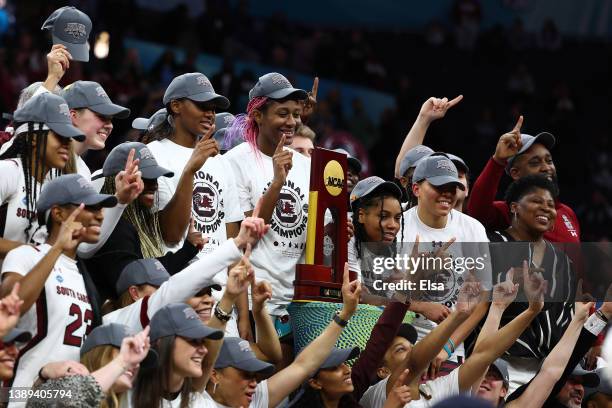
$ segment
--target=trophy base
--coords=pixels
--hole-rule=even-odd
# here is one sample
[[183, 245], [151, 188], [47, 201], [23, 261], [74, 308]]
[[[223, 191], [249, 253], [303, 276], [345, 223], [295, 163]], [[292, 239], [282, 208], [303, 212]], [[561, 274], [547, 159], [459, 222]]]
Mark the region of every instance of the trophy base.
[[[342, 277], [333, 278], [333, 271], [331, 267], [322, 265], [314, 265], [298, 264], [296, 267], [296, 278], [294, 282], [294, 300], [299, 301], [310, 301], [331, 302], [335, 303], [342, 302], [342, 295], [341, 291], [342, 285]], [[350, 281], [354, 280], [358, 277], [356, 273], [350, 271]], [[333, 281], [339, 279], [338, 283]]]

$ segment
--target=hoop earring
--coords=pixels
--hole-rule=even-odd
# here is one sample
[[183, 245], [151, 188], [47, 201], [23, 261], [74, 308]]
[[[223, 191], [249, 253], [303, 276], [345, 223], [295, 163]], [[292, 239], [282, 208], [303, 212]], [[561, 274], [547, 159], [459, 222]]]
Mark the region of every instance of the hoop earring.
[[513, 214], [513, 222], [518, 223], [518, 216], [517, 212], [512, 212]]
[[170, 114], [168, 114], [167, 119], [167, 121], [172, 128], [176, 127], [175, 126], [174, 117]]
[[218, 383], [214, 383], [212, 393], [215, 394], [216, 392], [216, 388], [217, 390]]

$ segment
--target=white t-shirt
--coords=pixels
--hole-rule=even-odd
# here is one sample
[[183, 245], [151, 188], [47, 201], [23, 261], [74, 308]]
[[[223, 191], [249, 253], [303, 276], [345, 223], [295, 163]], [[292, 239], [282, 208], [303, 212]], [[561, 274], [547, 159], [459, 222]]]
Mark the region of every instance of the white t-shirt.
[[[268, 303], [268, 310], [273, 315], [285, 314], [286, 305], [292, 300], [294, 291], [293, 284], [296, 264], [303, 262], [303, 256], [306, 243], [306, 235], [308, 212], [310, 160], [301, 154], [293, 154], [293, 162], [285, 183], [281, 190], [277, 204], [270, 221], [270, 230], [253, 250], [250, 260], [259, 279], [269, 281], [273, 289], [272, 299]], [[244, 142], [226, 153], [225, 156], [231, 164], [236, 180], [240, 205], [243, 212], [253, 210], [261, 196], [265, 194], [273, 179], [273, 159], [260, 152], [256, 153], [248, 143]]]
[[[257, 384], [253, 398], [250, 404], [249, 403], [249, 408], [268, 408], [269, 404], [269, 400], [267, 380], [265, 380]], [[198, 402], [194, 407], [203, 408], [231, 408], [224, 405], [218, 403], [204, 390], [201, 394], [201, 398]]]
[[359, 280], [366, 287], [369, 294], [386, 298], [392, 296], [391, 292], [382, 288], [379, 284], [389, 278], [391, 273], [386, 269], [384, 273], [378, 274], [374, 273], [373, 263], [375, 258], [386, 257], [383, 255], [377, 255], [371, 251], [367, 244], [363, 244], [361, 247], [361, 257], [359, 257], [357, 250], [355, 247], [355, 240], [352, 236], [348, 244], [348, 262], [349, 270], [356, 272]]
[[[208, 158], [202, 167], [194, 176], [192, 209], [191, 214], [194, 221], [195, 228], [209, 238], [201, 253], [204, 254], [212, 251], [227, 239], [226, 230], [226, 223], [241, 221], [245, 217], [239, 205], [234, 175], [228, 163], [222, 155]], [[159, 209], [163, 210], [171, 200], [177, 188], [185, 166], [193, 153], [193, 149], [179, 145], [168, 139], [152, 142], [146, 146], [151, 150], [159, 165], [174, 172], [174, 177], [158, 177], [158, 185]], [[181, 240], [178, 247], [183, 244]]]
[[92, 175], [90, 170], [86, 164], [83, 160], [80, 155], [75, 155], [76, 168], [76, 172], [84, 177], [86, 180], [91, 181], [91, 179]]
[[[417, 212], [418, 207], [414, 207], [403, 213], [404, 221], [403, 237], [397, 237], [405, 242], [414, 242], [416, 235], [419, 234], [419, 252], [434, 252], [453, 237], [457, 240], [446, 250], [452, 257], [457, 262], [462, 258], [464, 263], [470, 258], [484, 266], [475, 270], [474, 275], [481, 281], [483, 289], [489, 289], [491, 280], [491, 267], [488, 246], [488, 239], [485, 229], [482, 224], [472, 217], [452, 209], [448, 216], [446, 227], [438, 229], [427, 226], [420, 219]], [[441, 303], [452, 309], [456, 303], [458, 293], [465, 277], [459, 266], [461, 264], [455, 263], [454, 271], [450, 270], [446, 275], [437, 277], [437, 282], [444, 281], [444, 291], [431, 291], [424, 294], [426, 301]], [[412, 323], [418, 331], [419, 341], [438, 325], [418, 313]], [[456, 361], [456, 356], [466, 356], [462, 345], [458, 345], [457, 349], [452, 359]]]
[[[180, 408], [182, 399], [180, 394], [173, 400], [162, 399], [159, 408]], [[119, 403], [119, 408], [132, 408], [133, 388], [124, 393]], [[190, 395], [190, 402], [188, 406], [196, 408], [203, 407], [203, 399], [200, 393], [196, 392], [192, 392]]]
[[[433, 397], [427, 401], [423, 396], [418, 400], [414, 400], [404, 406], [404, 408], [424, 408], [431, 407], [443, 400], [460, 394], [458, 380], [459, 372], [459, 368], [456, 368], [447, 375], [442, 377], [439, 377], [420, 386], [424, 390]], [[359, 403], [364, 408], [383, 408], [387, 398], [386, 392], [386, 388], [389, 376], [376, 384], [368, 388], [362, 397]]]
[[[0, 237], [5, 239], [27, 243], [34, 243], [32, 239], [38, 226], [35, 210], [29, 213], [26, 204], [26, 194], [25, 181], [21, 159], [18, 158], [14, 159], [0, 160]], [[39, 196], [41, 188], [39, 183], [32, 177], [32, 186], [37, 189], [37, 196]], [[28, 225], [28, 217], [32, 218], [32, 225], [29, 231], [29, 237], [26, 236], [25, 230]]]
[[[79, 360], [79, 354], [83, 339], [90, 330], [93, 322], [93, 314], [82, 276], [77, 268], [76, 261], [62, 254], [56, 262], [45, 283], [44, 288], [37, 300], [19, 320], [17, 327], [30, 332], [33, 337], [20, 352], [15, 367], [15, 377], [11, 387], [31, 387], [43, 365], [50, 362], [69, 360]], [[2, 266], [2, 273], [14, 272], [24, 276], [46, 255], [51, 248], [47, 243], [35, 248], [31, 246], [21, 246], [9, 252]], [[26, 403], [11, 405], [23, 407]]]

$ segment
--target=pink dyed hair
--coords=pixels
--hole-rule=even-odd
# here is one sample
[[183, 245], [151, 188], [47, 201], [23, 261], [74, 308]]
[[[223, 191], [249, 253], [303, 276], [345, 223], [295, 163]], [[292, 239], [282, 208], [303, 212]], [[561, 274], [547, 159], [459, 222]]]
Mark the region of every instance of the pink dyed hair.
[[231, 126], [226, 129], [226, 145], [231, 145], [232, 141], [236, 139], [240, 140], [241, 139], [245, 140], [255, 152], [259, 152], [257, 145], [257, 137], [259, 133], [258, 126], [253, 117], [252, 113], [256, 110], [260, 109], [269, 101], [269, 97], [255, 97], [249, 101], [246, 111], [246, 114], [237, 115]]

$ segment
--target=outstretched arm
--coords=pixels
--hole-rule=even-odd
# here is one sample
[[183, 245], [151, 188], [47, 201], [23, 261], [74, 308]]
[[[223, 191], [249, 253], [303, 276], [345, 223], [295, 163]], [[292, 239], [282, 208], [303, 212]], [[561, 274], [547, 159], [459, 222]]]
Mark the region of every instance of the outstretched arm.
[[450, 101], [446, 98], [441, 99], [433, 97], [429, 98], [422, 106], [418, 116], [405, 138], [395, 163], [395, 177], [398, 178], [402, 176], [399, 171], [401, 161], [407, 152], [412, 148], [423, 143], [424, 138], [429, 126], [433, 121], [444, 117], [447, 111], [462, 100], [464, 96], [460, 95]]

